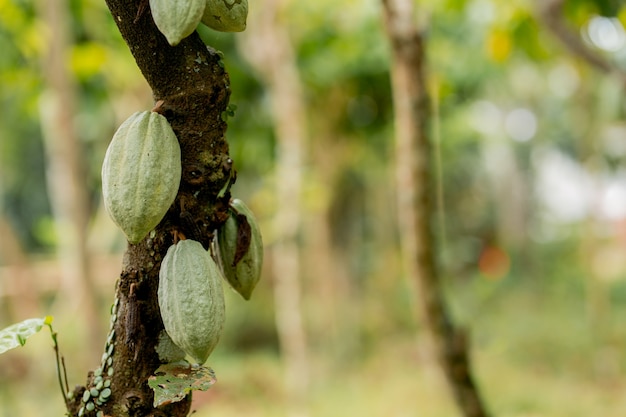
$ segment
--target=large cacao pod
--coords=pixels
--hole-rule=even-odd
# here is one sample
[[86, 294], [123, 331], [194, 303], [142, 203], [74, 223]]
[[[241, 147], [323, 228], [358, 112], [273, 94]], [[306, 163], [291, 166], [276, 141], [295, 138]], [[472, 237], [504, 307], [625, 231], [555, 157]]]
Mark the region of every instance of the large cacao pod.
[[111, 218], [120, 227], [127, 237], [128, 241], [134, 244], [139, 242], [160, 222], [175, 199], [181, 179], [181, 153], [179, 143], [168, 121], [158, 113], [145, 111], [132, 114], [117, 130], [106, 152], [102, 169], [102, 186], [104, 205]]
[[239, 293], [244, 299], [249, 300], [251, 295], [261, 276], [263, 257], [263, 243], [259, 227], [251, 210], [239, 199], [233, 199], [230, 204], [230, 215], [226, 222], [218, 231], [218, 243], [224, 276], [233, 289]]
[[240, 32], [245, 30], [246, 26], [248, 10], [248, 0], [206, 0], [206, 7], [201, 21], [207, 26], [215, 30], [223, 32]]
[[168, 42], [171, 46], [175, 46], [183, 39], [193, 33], [202, 19], [206, 4], [206, 0], [149, 0], [150, 7], [154, 22], [159, 30], [166, 38]]
[[189, 239], [180, 241], [169, 248], [162, 262], [159, 276], [158, 299], [161, 315], [165, 329], [172, 341], [199, 364], [203, 364], [218, 343], [225, 319], [225, 307], [221, 273], [216, 263], [199, 242]]

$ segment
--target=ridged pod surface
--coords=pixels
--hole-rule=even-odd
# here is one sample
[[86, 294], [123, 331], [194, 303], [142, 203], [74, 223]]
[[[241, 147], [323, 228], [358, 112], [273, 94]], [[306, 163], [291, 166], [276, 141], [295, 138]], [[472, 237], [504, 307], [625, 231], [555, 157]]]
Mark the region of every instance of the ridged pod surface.
[[133, 114], [118, 128], [106, 152], [102, 169], [102, 186], [104, 205], [111, 218], [124, 232], [129, 242], [135, 244], [139, 242], [160, 222], [175, 199], [181, 179], [181, 153], [179, 143], [168, 121], [158, 113], [146, 111]]
[[175, 46], [183, 39], [193, 33], [202, 19], [206, 4], [206, 0], [149, 0], [150, 7], [154, 22], [159, 30], [166, 38], [171, 46]]
[[240, 32], [245, 30], [246, 26], [248, 10], [248, 0], [206, 0], [206, 7], [202, 19], [202, 23], [214, 30], [225, 32]]
[[174, 343], [200, 364], [204, 363], [219, 341], [225, 319], [225, 307], [221, 273], [217, 265], [199, 242], [189, 239], [180, 241], [169, 248], [162, 262], [159, 276], [158, 297], [159, 306], [165, 330]]
[[[260, 279], [263, 260], [263, 243], [259, 227], [251, 210], [239, 199], [232, 199], [231, 204], [231, 214], [226, 222], [218, 232], [218, 241], [224, 276], [233, 289], [239, 293], [244, 299], [249, 300], [254, 289]], [[245, 252], [241, 253], [242, 248], [237, 248], [243, 234], [249, 234], [249, 246]], [[249, 231], [245, 232], [241, 231], [241, 215], [245, 218], [249, 226]]]

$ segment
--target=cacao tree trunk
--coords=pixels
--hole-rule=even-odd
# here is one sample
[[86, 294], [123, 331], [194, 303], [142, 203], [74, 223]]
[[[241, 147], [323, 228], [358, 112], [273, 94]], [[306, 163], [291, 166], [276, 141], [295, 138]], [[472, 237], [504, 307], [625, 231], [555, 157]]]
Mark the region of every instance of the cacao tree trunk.
[[[218, 193], [229, 180], [233, 168], [225, 138], [226, 124], [220, 116], [228, 106], [230, 82], [216, 51], [205, 45], [195, 32], [175, 47], [170, 46], [154, 24], [147, 0], [105, 0], [112, 15], [139, 68], [152, 90], [156, 105], [154, 109], [167, 118], [181, 144], [182, 178], [176, 199], [161, 223], [141, 243], [129, 245], [124, 255], [122, 270], [116, 286], [115, 302], [112, 307], [111, 328], [106, 344], [105, 361], [96, 372], [111, 380], [111, 396], [98, 410], [109, 416], [186, 416], [190, 410], [191, 394], [180, 401], [157, 408], [153, 406], [153, 393], [146, 382], [160, 364], [155, 348], [163, 325], [158, 306], [157, 293], [160, 264], [167, 250], [180, 235], [196, 240], [207, 249], [215, 231], [227, 218], [229, 192], [218, 198]], [[85, 390], [92, 387], [95, 375], [89, 372], [86, 385], [76, 388], [72, 399], [67, 399], [68, 409], [75, 416], [82, 405], [81, 398]]]
[[395, 119], [396, 153], [396, 186], [401, 247], [406, 273], [416, 285], [417, 292], [415, 296], [421, 309], [422, 318], [437, 360], [462, 414], [467, 417], [484, 417], [488, 415], [471, 373], [466, 333], [452, 322], [443, 297], [435, 249], [436, 245], [432, 229], [434, 225], [433, 206], [433, 179], [431, 162], [434, 158], [430, 141], [430, 106], [426, 81], [426, 55], [424, 37], [413, 22], [414, 12], [412, 0], [382, 0], [385, 25], [391, 46], [392, 60], [391, 73]]

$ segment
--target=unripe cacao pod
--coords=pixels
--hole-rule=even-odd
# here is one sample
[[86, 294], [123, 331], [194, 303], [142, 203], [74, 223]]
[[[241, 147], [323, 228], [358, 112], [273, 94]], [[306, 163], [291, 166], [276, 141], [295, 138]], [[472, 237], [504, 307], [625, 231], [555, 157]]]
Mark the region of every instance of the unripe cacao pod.
[[206, 4], [206, 0], [149, 0], [150, 7], [154, 21], [158, 29], [166, 38], [169, 44], [173, 46], [177, 45], [183, 39], [193, 33], [202, 19]]
[[158, 342], [157, 346], [155, 348], [161, 363], [170, 363], [184, 360], [186, 353], [171, 340], [171, 338], [165, 330], [164, 330], [159, 333]]
[[209, 253], [196, 241], [188, 239], [180, 241], [169, 248], [162, 262], [159, 275], [158, 302], [165, 330], [175, 344], [200, 364], [204, 363], [219, 341], [225, 319], [225, 308], [221, 272]]
[[235, 291], [242, 295], [244, 299], [249, 300], [251, 295], [261, 276], [263, 257], [263, 243], [259, 227], [251, 210], [239, 199], [232, 199], [231, 204], [231, 213], [225, 224], [218, 231], [218, 243], [224, 276]]
[[146, 111], [132, 114], [117, 130], [106, 152], [102, 169], [102, 186], [104, 206], [112, 219], [124, 232], [129, 242], [134, 244], [139, 242], [160, 222], [175, 199], [181, 179], [181, 153], [179, 143], [168, 121], [158, 113]]
[[223, 32], [240, 32], [245, 30], [248, 11], [248, 0], [206, 0], [206, 7], [202, 19], [202, 23], [212, 29]]

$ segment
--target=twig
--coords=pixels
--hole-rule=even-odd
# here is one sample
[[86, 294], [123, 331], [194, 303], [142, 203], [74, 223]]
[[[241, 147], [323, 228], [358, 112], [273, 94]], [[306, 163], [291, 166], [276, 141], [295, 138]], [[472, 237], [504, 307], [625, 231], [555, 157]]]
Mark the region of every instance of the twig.
[[567, 25], [563, 17], [564, 13], [563, 8], [564, 4], [564, 0], [547, 0], [539, 2], [538, 13], [541, 20], [545, 23], [545, 27], [569, 50], [571, 54], [580, 58], [586, 62], [592, 67], [606, 74], [613, 74], [620, 78], [621, 82], [626, 86], [626, 72], [609, 61], [602, 56], [586, 46], [579, 35]]
[[[45, 324], [49, 327], [54, 346], [56, 362], [57, 377], [58, 381], [66, 406], [67, 406], [68, 402], [68, 397], [69, 387], [65, 365], [64, 360], [60, 355], [57, 337], [57, 333], [53, 329], [51, 323], [46, 321]], [[61, 367], [63, 370], [63, 376], [62, 378], [61, 371]], [[65, 386], [64, 388], [63, 381], [65, 381]]]
[[63, 371], [64, 380], [65, 384], [66, 392], [69, 392], [69, 383], [68, 383], [66, 367], [64, 358], [65, 357], [61, 356], [61, 360]]

